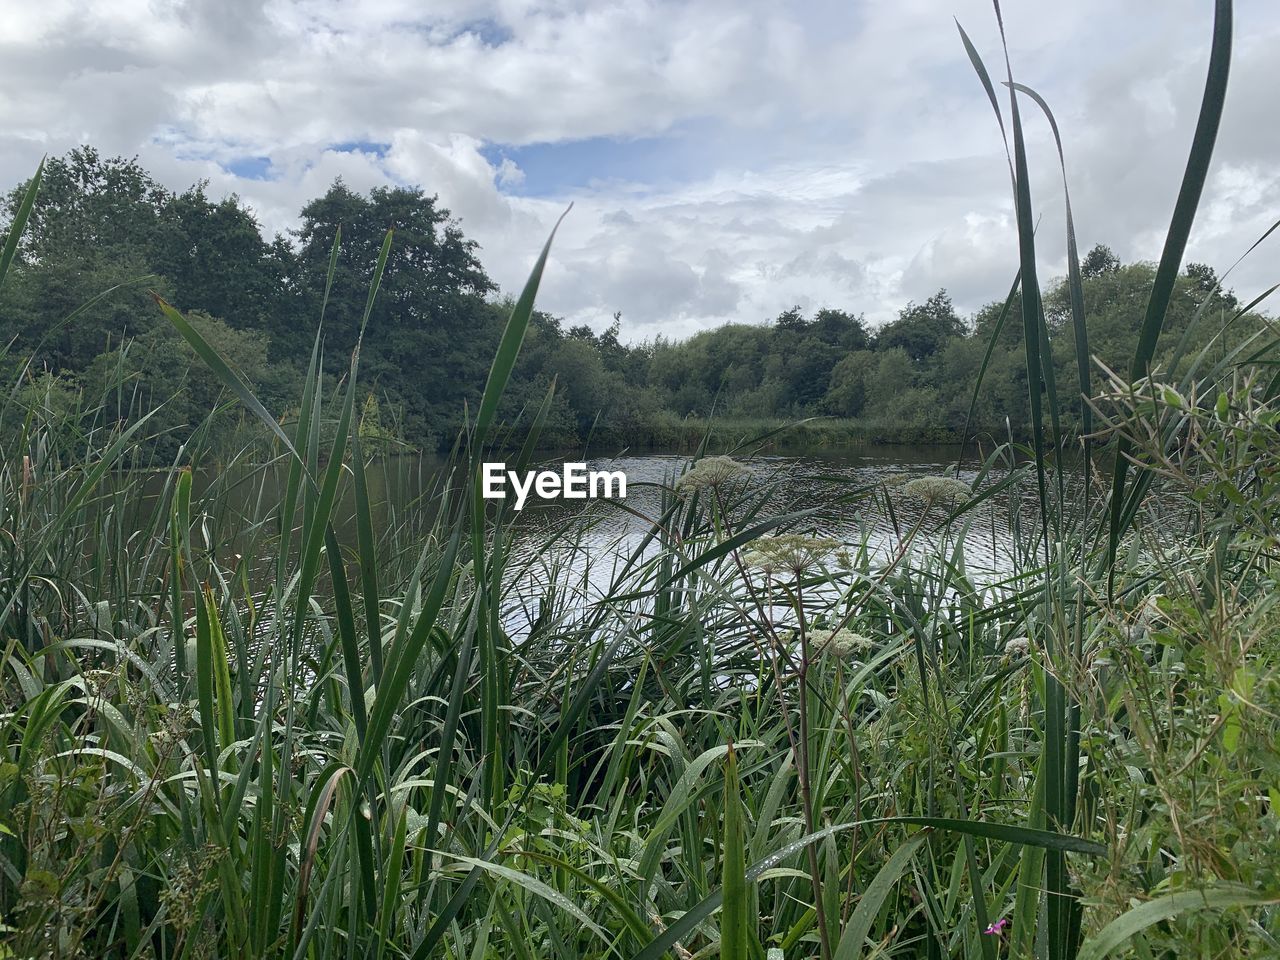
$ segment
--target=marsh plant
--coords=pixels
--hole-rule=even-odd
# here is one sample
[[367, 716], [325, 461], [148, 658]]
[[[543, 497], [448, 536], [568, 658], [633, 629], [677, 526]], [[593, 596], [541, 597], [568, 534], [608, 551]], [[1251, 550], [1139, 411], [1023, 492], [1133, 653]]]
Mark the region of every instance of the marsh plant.
[[[751, 471], [748, 446], [729, 460], [699, 456], [663, 489], [649, 529], [612, 562], [603, 588], [566, 574], [551, 550], [513, 551], [512, 505], [482, 497], [481, 465], [500, 440], [513, 470], [527, 472], [552, 398], [509, 423], [498, 412], [530, 319], [548, 247], [512, 308], [482, 395], [426, 496], [406, 512], [373, 496], [386, 434], [361, 393], [360, 344], [395, 237], [388, 234], [342, 379], [327, 376], [334, 344], [317, 333], [297, 406], [282, 422], [211, 342], [204, 323], [154, 301], [223, 392], [163, 462], [150, 438], [173, 428], [145, 410], [118, 418], [125, 382], [95, 397], [16, 358], [0, 412], [0, 957], [686, 958], [851, 960], [862, 957], [1227, 957], [1280, 955], [1280, 566], [1277, 562], [1277, 335], [1266, 325], [1160, 370], [1151, 363], [1209, 162], [1225, 92], [1232, 5], [1219, 0], [1202, 113], [1130, 371], [1122, 376], [1091, 365], [1082, 303], [1070, 302], [1079, 382], [1055, 383], [1036, 273], [1035, 239], [1021, 109], [1048, 105], [1011, 75], [998, 84], [961, 35], [1009, 142], [1021, 264], [1000, 318], [1022, 322], [1034, 442], [985, 448], [974, 481], [909, 479], [900, 486], [959, 536], [937, 552], [910, 549], [917, 523], [890, 557], [822, 534], [823, 502], [779, 514], [780, 479]], [[970, 575], [961, 545], [984, 505], [1026, 488], [1036, 500], [1012, 568], [994, 580]], [[256, 441], [210, 470], [209, 425], [229, 416], [272, 437], [266, 462]], [[830, 503], [855, 512], [885, 492], [830, 483]], [[2, 280], [41, 181], [36, 174], [0, 257]], [[1082, 434], [1061, 432], [1058, 406], [1066, 395], [1085, 398]], [[1082, 289], [1068, 214], [1069, 288]], [[541, 571], [536, 604], [514, 589]], [[344, 253], [335, 238], [326, 290]]]

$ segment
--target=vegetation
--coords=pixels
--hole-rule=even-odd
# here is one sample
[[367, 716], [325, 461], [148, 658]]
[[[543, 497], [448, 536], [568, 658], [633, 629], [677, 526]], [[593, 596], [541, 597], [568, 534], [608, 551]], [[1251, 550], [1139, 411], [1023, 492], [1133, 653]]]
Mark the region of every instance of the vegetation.
[[[110, 415], [127, 422], [163, 403], [157, 423], [170, 428], [149, 441], [168, 459], [216, 396], [217, 382], [152, 304], [146, 290], [155, 289], [186, 313], [199, 316], [208, 337], [271, 408], [294, 415], [321, 301], [325, 299], [326, 373], [339, 377], [355, 339], [386, 228], [397, 232], [362, 346], [366, 393], [380, 405], [387, 437], [423, 450], [447, 450], [461, 423], [464, 402], [473, 406], [512, 303], [500, 298], [477, 258], [477, 249], [437, 200], [417, 189], [379, 188], [361, 196], [339, 182], [303, 208], [297, 234], [269, 242], [238, 198], [210, 199], [201, 183], [178, 195], [165, 190], [132, 160], [108, 159], [85, 146], [49, 161], [0, 306], [0, 337], [29, 368], [56, 376], [63, 391], [83, 391], [88, 408], [111, 393]], [[544, 447], [695, 449], [709, 429], [720, 448], [778, 425], [810, 420], [805, 431], [779, 434], [778, 442], [955, 442], [972, 414], [972, 429], [999, 438], [1029, 439], [1031, 415], [1019, 326], [1001, 323], [1003, 299], [963, 320], [943, 290], [876, 331], [858, 314], [826, 308], [807, 318], [795, 307], [766, 324], [728, 324], [681, 341], [620, 342], [620, 313], [599, 333], [535, 311], [504, 399], [504, 417], [538, 405], [553, 381], [556, 386], [540, 436]], [[1079, 273], [1092, 350], [1106, 366], [1118, 369], [1137, 348], [1135, 313], [1149, 297], [1156, 270], [1148, 263], [1124, 264], [1100, 245], [1086, 256]], [[1165, 317], [1171, 336], [1192, 328], [1192, 349], [1208, 343], [1239, 305], [1207, 266], [1192, 264], [1178, 277]], [[1044, 302], [1055, 375], [1067, 381], [1077, 359], [1066, 279], [1051, 286]], [[208, 443], [225, 456], [247, 440], [241, 420], [232, 414], [210, 424]], [[972, 385], [998, 325], [984, 389], [971, 412]], [[1078, 425], [1082, 414], [1077, 394], [1063, 396], [1061, 416]], [[342, 253], [326, 289], [332, 239], [341, 227]], [[6, 208], [11, 221], [27, 191], [24, 184], [10, 193]], [[1193, 329], [1189, 319], [1208, 302], [1209, 316]], [[1224, 350], [1239, 342], [1235, 332], [1214, 341]], [[1260, 321], [1250, 316], [1235, 326], [1245, 332]]]
[[[1072, 263], [1064, 327], [1038, 285], [1020, 106], [1039, 101], [1010, 77], [1007, 113], [977, 53], [973, 63], [1011, 135], [1022, 279], [1000, 320], [972, 379], [992, 384], [1002, 337], [1021, 345], [1032, 443], [998, 448], [966, 490], [952, 477], [859, 491], [833, 486], [827, 501], [777, 514], [782, 479], [761, 482], [725, 458], [697, 458], [666, 486], [644, 542], [611, 564], [602, 590], [567, 565], [578, 522], [547, 533], [547, 549], [515, 553], [510, 509], [478, 499], [479, 464], [494, 443], [516, 444], [524, 468], [562, 396], [548, 387], [515, 426], [504, 416], [538, 322], [532, 306], [551, 241], [490, 346], [493, 358], [448, 462], [423, 503], [376, 524], [367, 444], [387, 442], [364, 367], [394, 357], [394, 336], [372, 344], [399, 235], [377, 244], [364, 308], [332, 313], [358, 349], [339, 365], [315, 334], [296, 398], [276, 400], [235, 353], [249, 332], [155, 301], [156, 322], [139, 312], [134, 334], [190, 352], [191, 426], [180, 430], [130, 385], [153, 365], [109, 364], [70, 334], [58, 348], [101, 364], [103, 403], [31, 352], [6, 356], [18, 368], [0, 408], [0, 956], [17, 957], [725, 957], [1230, 957], [1280, 954], [1280, 564], [1280, 383], [1276, 333], [1241, 310], [1217, 325], [1218, 290], [1206, 290], [1179, 333], [1180, 263], [1222, 110], [1232, 8], [1220, 0], [1201, 120], [1163, 258], [1153, 274], [1126, 375], [1079, 365], [1076, 389], [1056, 386], [1058, 340], [1093, 349], [1087, 285]], [[871, 498], [916, 500], [891, 559], [817, 534], [824, 510], [855, 511]], [[1005, 501], [1022, 549], [998, 583], [969, 576], [962, 546], [979, 507]], [[269, 434], [273, 460], [248, 442], [201, 491], [192, 478], [226, 421]], [[0, 266], [2, 281], [42, 181], [38, 173], [17, 205]], [[345, 246], [333, 244], [317, 289], [340, 290]], [[949, 547], [932, 554], [908, 549], [921, 531], [940, 529]], [[919, 341], [903, 335], [885, 355], [908, 357]], [[159, 494], [136, 481], [141, 469], [159, 469]], [[1035, 499], [1033, 523], [1016, 506], [1025, 492]], [[1108, 483], [1093, 453], [1107, 448]], [[1069, 392], [1091, 399], [1073, 414]]]

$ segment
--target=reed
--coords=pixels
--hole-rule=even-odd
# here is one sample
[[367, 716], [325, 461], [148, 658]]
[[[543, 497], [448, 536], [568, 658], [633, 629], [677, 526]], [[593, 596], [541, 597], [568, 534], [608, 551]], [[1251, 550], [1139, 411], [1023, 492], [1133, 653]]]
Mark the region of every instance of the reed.
[[[696, 958], [1051, 957], [1262, 955], [1280, 948], [1280, 743], [1277, 335], [1266, 325], [1220, 355], [1206, 348], [1175, 382], [1149, 367], [1162, 316], [1212, 151], [1230, 48], [1230, 2], [1219, 0], [1204, 109], [1130, 376], [1089, 368], [1082, 308], [1072, 301], [1091, 433], [1063, 434], [1039, 297], [1021, 103], [1034, 102], [1059, 132], [1045, 101], [1006, 72], [1007, 114], [973, 42], [963, 40], [1010, 146], [1022, 262], [1006, 313], [1023, 320], [1035, 437], [990, 452], [968, 492], [952, 481], [852, 491], [831, 482], [828, 500], [781, 516], [770, 508], [786, 478], [749, 478], [721, 459], [697, 469], [709, 437], [662, 487], [643, 536], [590, 576], [570, 560], [585, 531], [571, 520], [528, 547], [508, 506], [480, 497], [480, 466], [491, 449], [519, 449], [515, 470], [528, 468], [552, 397], [515, 424], [497, 418], [552, 244], [548, 239], [510, 316], [479, 407], [418, 502], [377, 495], [405, 485], [402, 460], [375, 461], [361, 445], [358, 341], [342, 382], [325, 379], [322, 315], [296, 420], [284, 427], [187, 318], [157, 297], [160, 309], [223, 382], [229, 404], [257, 419], [273, 438], [269, 457], [250, 446], [211, 469], [198, 423], [171, 464], [148, 460], [150, 415], [117, 392], [54, 404], [50, 385], [21, 363], [0, 409], [0, 957]], [[1019, 544], [1011, 569], [992, 582], [967, 568], [962, 546], [984, 510], [1005, 501]], [[876, 499], [901, 521], [892, 555], [820, 536], [823, 511], [869, 509]], [[0, 255], [2, 280], [40, 175]], [[1093, 453], [1113, 450], [1110, 489], [1098, 482]], [[372, 306], [394, 237], [388, 234], [368, 300]], [[1073, 297], [1079, 292], [1072, 219], [1067, 213]], [[1034, 494], [1034, 522], [1024, 528], [1021, 493]], [[938, 529], [942, 548], [921, 548], [920, 532]], [[920, 489], [946, 492], [900, 510]]]

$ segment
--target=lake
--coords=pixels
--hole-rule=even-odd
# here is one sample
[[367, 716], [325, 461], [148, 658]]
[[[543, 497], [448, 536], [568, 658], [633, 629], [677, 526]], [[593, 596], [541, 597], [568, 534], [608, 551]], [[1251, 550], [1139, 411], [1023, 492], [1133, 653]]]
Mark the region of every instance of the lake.
[[[1024, 522], [1035, 517], [1028, 500], [1011, 513], [1009, 496], [998, 496], [965, 515], [962, 521], [948, 525], [941, 507], [926, 512], [921, 502], [895, 496], [891, 514], [882, 484], [888, 477], [953, 474], [957, 449], [954, 445], [922, 446], [877, 445], [764, 454], [742, 459], [751, 473], [746, 483], [763, 485], [781, 479], [766, 509], [773, 516], [821, 507], [817, 513], [798, 522], [795, 529], [834, 537], [855, 548], [863, 545], [874, 560], [887, 560], [901, 550], [904, 538], [910, 534], [909, 550], [919, 555], [935, 552], [942, 543], [953, 545], [962, 534], [965, 564], [976, 581], [991, 581], [1014, 569], [1017, 538], [1011, 520], [1015, 512]], [[607, 501], [529, 500], [517, 517], [513, 556], [518, 560], [538, 556], [526, 569], [518, 593], [526, 597], [545, 588], [546, 583], [576, 581], [586, 593], [604, 592], [618, 559], [639, 548], [660, 513], [661, 487], [670, 487], [689, 464], [688, 454], [654, 452], [585, 460], [588, 470], [622, 470], [628, 478], [628, 495], [623, 504]], [[577, 462], [574, 454], [541, 460], [543, 467], [558, 470], [566, 460]], [[958, 476], [971, 484], [979, 474], [972, 457]]]
[[[939, 475], [955, 471], [955, 445], [862, 445], [776, 452], [738, 458], [749, 468], [748, 484], [778, 483], [765, 511], [773, 516], [822, 507], [795, 525], [795, 530], [835, 537], [854, 548], [865, 547], [874, 564], [900, 552], [904, 535], [911, 533], [909, 549], [919, 557], [960, 541], [967, 570], [976, 582], [996, 581], [1016, 567], [1019, 522], [1027, 531], [1035, 521], [1034, 500], [1000, 494], [948, 525], [941, 507], [926, 511], [919, 501], [894, 496], [891, 513], [883, 485], [890, 477]], [[628, 495], [624, 501], [531, 499], [516, 517], [511, 567], [518, 571], [509, 598], [517, 605], [533, 601], [552, 584], [587, 601], [606, 592], [620, 558], [637, 549], [659, 514], [661, 494], [690, 464], [688, 453], [647, 452], [585, 459], [589, 470], [622, 470], [628, 478]], [[430, 527], [434, 509], [432, 497], [443, 460], [430, 456], [395, 456], [375, 461], [367, 471], [375, 531], [402, 552], [414, 553]], [[206, 538], [221, 556], [264, 547], [246, 544], [243, 531], [255, 529], [272, 512], [283, 483], [283, 470], [241, 472], [198, 471], [197, 487], [221, 503], [205, 520]], [[334, 514], [340, 541], [356, 542], [349, 489]], [[566, 461], [581, 462], [580, 452], [540, 456], [536, 467], [559, 470]], [[958, 476], [970, 484], [978, 477], [977, 461], [971, 454]], [[260, 560], [265, 568], [274, 554], [273, 546]], [[153, 490], [158, 497], [164, 479], [156, 477]], [[1001, 478], [1002, 473], [988, 477], [984, 486]]]

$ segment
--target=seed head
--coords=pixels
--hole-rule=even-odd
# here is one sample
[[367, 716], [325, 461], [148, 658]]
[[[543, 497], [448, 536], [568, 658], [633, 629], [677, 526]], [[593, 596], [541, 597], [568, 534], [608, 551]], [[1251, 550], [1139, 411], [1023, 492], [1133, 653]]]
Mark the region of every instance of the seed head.
[[765, 536], [752, 541], [751, 548], [744, 557], [747, 565], [767, 573], [787, 571], [798, 575], [824, 562], [843, 547], [840, 541], [829, 537], [807, 536], [796, 534], [783, 534], [774, 536]]
[[969, 485], [954, 477], [938, 476], [927, 476], [911, 480], [902, 485], [902, 492], [906, 495], [922, 500], [931, 505], [935, 503], [954, 504], [967, 502], [972, 496], [973, 491]]
[[686, 498], [700, 490], [719, 487], [741, 476], [746, 470], [745, 466], [732, 458], [723, 456], [714, 456], [701, 458], [675, 482], [675, 491], [679, 497]]

